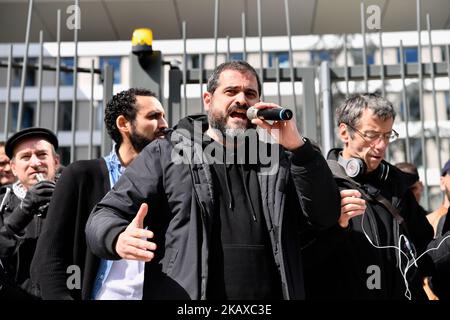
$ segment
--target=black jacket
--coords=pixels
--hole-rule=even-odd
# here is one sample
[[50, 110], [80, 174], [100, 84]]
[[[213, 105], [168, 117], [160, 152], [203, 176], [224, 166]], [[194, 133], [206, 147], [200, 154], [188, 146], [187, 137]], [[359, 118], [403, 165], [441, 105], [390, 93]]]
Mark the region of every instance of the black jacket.
[[[101, 159], [77, 161], [66, 168], [58, 181], [47, 214], [47, 222], [38, 241], [35, 255], [32, 263], [31, 272], [32, 281], [38, 285], [43, 299], [89, 299], [94, 280], [98, 270], [99, 259], [87, 249], [84, 230], [89, 215], [92, 209], [110, 189], [109, 175], [105, 161]], [[70, 290], [66, 283], [70, 276], [76, 276], [74, 269], [66, 269], [72, 265], [78, 266], [81, 273], [81, 289], [74, 288]], [[72, 278], [69, 282], [73, 284], [76, 279]]]
[[[150, 204], [145, 223], [156, 234], [154, 239], [158, 247], [153, 260], [146, 264], [146, 274], [144, 284], [144, 299], [205, 299], [208, 277], [208, 256], [211, 233], [211, 222], [215, 200], [210, 166], [202, 161], [202, 147], [200, 139], [188, 137], [194, 131], [193, 120], [201, 121], [200, 134], [207, 129], [206, 115], [183, 118], [174, 132], [165, 139], [159, 139], [149, 144], [128, 168], [114, 187], [96, 207], [90, 217], [86, 228], [88, 244], [94, 253], [106, 259], [119, 259], [114, 247], [117, 238], [134, 217], [142, 202]], [[264, 174], [262, 167], [258, 174], [265, 221], [269, 232], [275, 262], [280, 272], [284, 298], [289, 299], [304, 299], [303, 275], [298, 236], [299, 220], [302, 215], [307, 215], [310, 222], [319, 228], [326, 228], [336, 223], [339, 212], [339, 194], [335, 183], [322, 155], [308, 142], [292, 155], [275, 146], [280, 156], [277, 167], [272, 164], [273, 174]], [[177, 161], [182, 159], [189, 160], [188, 164]]]
[[[19, 286], [29, 293], [37, 296], [38, 293], [30, 281], [30, 266], [35, 250], [37, 241], [41, 233], [42, 228], [46, 220], [44, 215], [24, 215], [20, 207], [21, 200], [13, 193], [11, 184], [1, 188], [0, 203], [3, 203], [0, 213], [0, 258], [11, 282]], [[20, 216], [23, 221], [20, 225], [24, 226], [22, 230], [14, 230], [8, 226], [8, 219], [12, 219], [17, 220], [14, 218]]]
[[[413, 177], [384, 161], [375, 171], [358, 178], [350, 179], [337, 161], [339, 149], [332, 149], [328, 156], [328, 161], [340, 190], [349, 189], [359, 189], [366, 201], [367, 208], [364, 214], [350, 219], [348, 228], [344, 230], [338, 225], [318, 235], [309, 247], [304, 248], [307, 281], [307, 295], [314, 299], [326, 298], [331, 299], [405, 299], [406, 286], [398, 268], [399, 250], [392, 248], [376, 248], [368, 241], [367, 236], [371, 239], [372, 243], [380, 247], [391, 246], [398, 247], [401, 233], [408, 238], [411, 248], [417, 250], [417, 256], [424, 252], [433, 235], [433, 231], [426, 218], [422, 213], [419, 205], [408, 188]], [[418, 261], [422, 274], [413, 266], [406, 274], [413, 300], [425, 298], [421, 283], [421, 276], [429, 272], [429, 262], [424, 258]], [[400, 225], [387, 207], [376, 200], [376, 195], [381, 195], [393, 206], [398, 209], [404, 222]], [[378, 178], [382, 166], [389, 170], [386, 180]], [[402, 240], [400, 247], [411, 258], [407, 244]], [[405, 267], [406, 257], [401, 254], [401, 266]]]

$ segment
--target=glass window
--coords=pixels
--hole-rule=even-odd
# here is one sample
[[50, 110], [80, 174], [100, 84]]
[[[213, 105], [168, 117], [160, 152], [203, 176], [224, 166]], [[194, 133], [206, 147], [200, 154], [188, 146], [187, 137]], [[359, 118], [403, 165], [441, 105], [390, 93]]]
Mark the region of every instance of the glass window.
[[[25, 102], [23, 106], [23, 107], [22, 119], [21, 128], [26, 128], [34, 126], [34, 113], [36, 103]], [[12, 108], [11, 117], [10, 121], [11, 131], [15, 132], [17, 127], [18, 115], [19, 104], [18, 102], [14, 102], [11, 104]]]
[[101, 146], [93, 146], [93, 159], [95, 159], [101, 157]]
[[200, 58], [199, 54], [192, 54], [188, 56], [190, 63], [188, 63], [188, 65], [190, 64], [190, 68], [193, 69], [199, 69], [200, 67]]
[[[11, 83], [13, 87], [20, 87], [21, 83], [22, 67], [18, 67], [20, 68], [13, 68], [12, 75]], [[36, 70], [33, 68], [27, 68], [25, 83], [25, 86], [35, 86], [36, 84]], [[28, 58], [27, 66], [28, 65], [34, 65], [38, 62], [36, 58]], [[21, 58], [13, 58], [13, 63], [21, 64], [24, 60]]]
[[411, 83], [407, 88], [407, 102], [409, 105], [409, 113], [410, 117], [409, 120], [412, 121], [416, 121], [420, 120], [420, 107], [419, 90], [419, 86], [417, 82], [413, 83]]
[[[351, 49], [350, 52], [353, 59], [354, 65], [362, 65], [364, 64], [363, 55], [363, 49]], [[367, 55], [367, 63], [368, 65], [372, 65], [375, 63], [374, 54], [373, 52], [368, 52]]]
[[410, 138], [410, 144], [411, 148], [412, 156], [411, 162], [415, 164], [418, 167], [416, 168], [421, 168], [423, 165], [422, 159], [422, 155], [421, 138]]
[[230, 53], [230, 61], [237, 60], [243, 60], [243, 53]]
[[449, 94], [445, 94], [445, 99], [446, 109], [447, 119], [450, 119], [450, 92]]
[[[416, 48], [404, 48], [404, 59], [405, 63], [417, 63], [418, 61], [418, 49]], [[400, 53], [400, 49], [398, 47], [397, 52], [397, 62], [400, 63], [401, 61]]]
[[331, 59], [330, 52], [325, 50], [318, 50], [316, 51], [311, 51], [311, 62], [313, 62], [313, 64], [318, 65], [323, 61], [331, 61]]
[[277, 52], [275, 53], [269, 53], [269, 67], [275, 67], [276, 58], [278, 58], [278, 66], [281, 68], [289, 68], [289, 53], [287, 52]]
[[72, 106], [72, 102], [70, 101], [61, 101], [59, 105], [58, 126], [58, 130], [63, 131], [69, 131], [71, 130], [71, 126]]
[[[441, 61], [447, 61], [446, 53], [447, 47], [448, 46], [443, 45], [445, 46], [442, 46], [440, 47], [441, 51]], [[450, 45], [448, 45], [449, 49], [450, 51]]]
[[[63, 86], [73, 86], [74, 83], [73, 78], [73, 71], [61, 71], [60, 74], [60, 85]], [[73, 67], [74, 65], [74, 58], [61, 58], [61, 66], [69, 67]]]
[[374, 55], [373, 53], [369, 53], [367, 56], [367, 64], [369, 65], [373, 65], [375, 62]]
[[121, 82], [121, 57], [117, 57], [113, 56], [114, 57], [100, 57], [100, 63], [99, 61], [100, 69], [103, 70], [104, 65], [107, 64], [113, 67], [113, 71], [114, 79], [113, 83], [116, 84], [120, 84]]

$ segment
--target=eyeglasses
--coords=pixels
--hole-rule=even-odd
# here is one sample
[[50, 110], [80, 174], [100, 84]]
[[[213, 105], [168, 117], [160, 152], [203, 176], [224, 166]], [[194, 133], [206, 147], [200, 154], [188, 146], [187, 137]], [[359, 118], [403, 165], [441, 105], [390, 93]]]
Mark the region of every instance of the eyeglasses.
[[386, 133], [382, 133], [375, 131], [368, 131], [362, 132], [359, 130], [348, 124], [346, 124], [346, 125], [361, 136], [366, 142], [373, 143], [374, 143], [380, 140], [378, 139], [384, 139], [382, 140], [391, 142], [395, 141], [399, 136], [399, 135], [393, 128], [391, 132]]

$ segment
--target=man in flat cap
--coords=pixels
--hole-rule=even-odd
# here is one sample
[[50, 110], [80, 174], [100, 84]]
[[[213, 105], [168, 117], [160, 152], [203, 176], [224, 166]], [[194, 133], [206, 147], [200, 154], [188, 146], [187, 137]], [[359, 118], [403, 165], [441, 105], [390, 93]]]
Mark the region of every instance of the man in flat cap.
[[450, 205], [450, 159], [445, 164], [441, 171], [440, 184], [440, 188], [443, 193], [443, 200], [441, 206], [434, 211], [427, 215], [428, 222], [433, 226], [434, 232], [434, 236], [437, 237], [442, 230], [438, 230], [438, 225], [441, 218], [447, 215]]
[[[3, 186], [0, 191], [0, 257], [1, 263], [9, 278], [14, 284], [32, 294], [33, 290], [30, 283], [30, 265], [35, 249], [37, 240], [45, 220], [46, 210], [52, 196], [60, 163], [59, 157], [56, 153], [58, 141], [54, 133], [44, 128], [28, 128], [16, 133], [8, 139], [5, 145], [6, 155], [11, 159], [10, 166], [17, 181], [10, 185]], [[2, 296], [2, 290], [4, 286], [0, 286], [0, 296]]]

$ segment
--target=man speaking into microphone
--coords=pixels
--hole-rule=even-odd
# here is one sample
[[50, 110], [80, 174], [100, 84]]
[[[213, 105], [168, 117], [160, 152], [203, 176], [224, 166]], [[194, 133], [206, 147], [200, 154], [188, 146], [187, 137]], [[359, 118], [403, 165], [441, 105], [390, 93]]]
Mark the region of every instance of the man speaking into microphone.
[[[278, 105], [260, 101], [261, 83], [255, 69], [244, 61], [230, 61], [219, 65], [210, 76], [203, 99], [207, 115], [192, 115], [180, 120], [172, 132], [148, 145], [127, 169], [114, 187], [93, 210], [86, 227], [88, 245], [96, 255], [106, 259], [125, 258], [147, 261], [143, 299], [304, 299], [304, 285], [299, 238], [299, 225], [303, 223], [322, 229], [336, 224], [340, 211], [340, 198], [336, 184], [322, 155], [309, 141], [301, 136], [294, 120], [266, 122], [269, 110], [281, 111]], [[242, 137], [254, 133], [257, 126], [275, 138], [274, 150], [270, 155], [273, 161], [266, 165], [261, 164], [258, 157], [255, 162], [239, 158], [238, 148], [252, 148], [253, 144], [240, 144]], [[251, 106], [256, 109], [257, 118], [249, 120], [246, 112]], [[135, 241], [125, 242], [128, 237], [134, 237]], [[258, 140], [257, 144], [269, 144]]]

